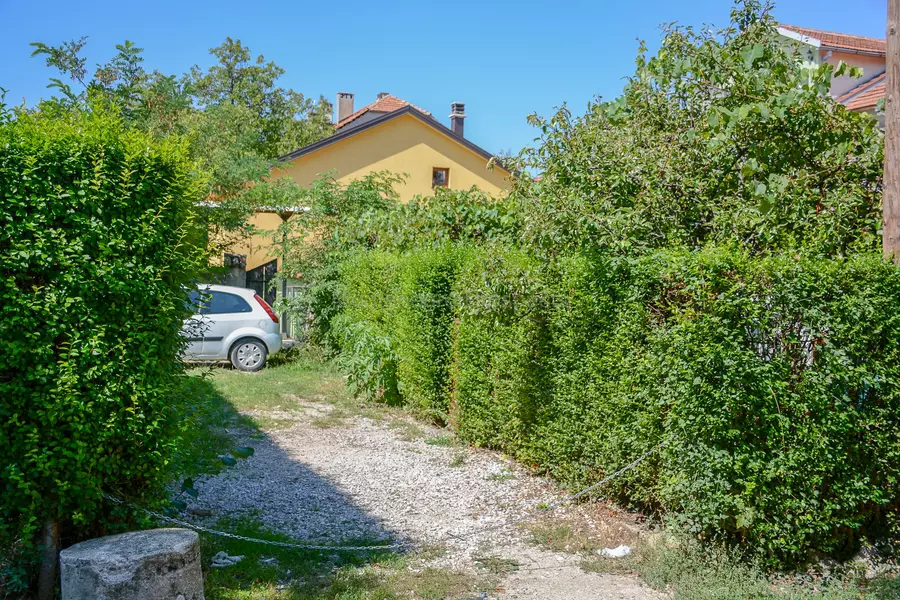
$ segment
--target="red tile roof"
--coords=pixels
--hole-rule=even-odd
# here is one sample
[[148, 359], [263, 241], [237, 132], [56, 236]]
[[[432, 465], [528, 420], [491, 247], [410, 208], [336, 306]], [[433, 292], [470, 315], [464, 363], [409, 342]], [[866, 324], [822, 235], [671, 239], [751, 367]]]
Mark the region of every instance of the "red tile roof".
[[886, 73], [882, 73], [877, 76], [857, 86], [844, 94], [837, 99], [839, 103], [844, 104], [847, 109], [857, 111], [875, 107], [878, 103], [880, 99], [885, 97], [886, 81]]
[[336, 125], [336, 129], [340, 129], [370, 111], [388, 113], [409, 106], [422, 113], [431, 117], [431, 113], [406, 101], [389, 94], [385, 94], [372, 103], [367, 105], [341, 120]]
[[840, 51], [872, 53], [886, 55], [886, 39], [875, 38], [824, 31], [784, 24], [780, 24], [781, 27], [790, 31], [819, 40], [824, 47]]

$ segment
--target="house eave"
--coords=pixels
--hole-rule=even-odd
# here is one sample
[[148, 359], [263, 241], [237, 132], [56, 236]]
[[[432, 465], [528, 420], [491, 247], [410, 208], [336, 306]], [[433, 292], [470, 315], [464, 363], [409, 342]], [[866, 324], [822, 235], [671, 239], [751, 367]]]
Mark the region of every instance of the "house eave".
[[784, 37], [818, 48], [822, 46], [821, 41], [815, 38], [795, 32], [791, 30], [781, 27], [777, 27], [778, 33]]
[[842, 46], [837, 46], [826, 44], [816, 38], [799, 33], [783, 27], [778, 26], [777, 29], [778, 33], [784, 37], [812, 46], [820, 50], [833, 52], [876, 57], [885, 57], [886, 53], [877, 51], [861, 50], [849, 48]]
[[821, 45], [819, 49], [834, 52], [848, 54], [859, 55], [886, 58], [886, 54], [881, 52], [850, 49], [844, 47]]

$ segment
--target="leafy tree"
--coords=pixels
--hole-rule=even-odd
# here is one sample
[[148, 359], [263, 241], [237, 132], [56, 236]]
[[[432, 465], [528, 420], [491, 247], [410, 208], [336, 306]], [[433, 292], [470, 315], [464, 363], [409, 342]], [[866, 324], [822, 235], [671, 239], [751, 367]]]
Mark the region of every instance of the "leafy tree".
[[98, 67], [94, 77], [94, 85], [112, 99], [114, 104], [120, 107], [126, 120], [134, 120], [136, 112], [141, 111], [143, 104], [144, 94], [149, 78], [142, 65], [144, 60], [142, 55], [143, 49], [138, 47], [132, 42], [126, 40], [124, 44], [116, 45], [117, 54], [105, 65]]
[[[39, 42], [33, 42], [29, 44], [36, 49], [32, 53], [32, 57], [45, 54], [47, 66], [57, 68], [63, 75], [68, 75], [71, 80], [79, 84], [84, 88], [88, 87], [85, 81], [87, 73], [86, 64], [86, 59], [79, 54], [85, 45], [88, 37], [84, 36], [77, 40], [71, 40], [55, 47]], [[84, 91], [77, 93], [73, 91], [70, 85], [57, 78], [51, 78], [48, 88], [57, 88], [69, 101], [76, 101], [83, 98]]]
[[[317, 324], [314, 333], [317, 342], [330, 344], [327, 331], [329, 322], [336, 311], [338, 265], [346, 253], [348, 244], [343, 240], [346, 231], [353, 228], [352, 224], [388, 212], [399, 204], [395, 186], [404, 179], [388, 172], [376, 172], [354, 180], [345, 185], [338, 182], [332, 174], [327, 174], [314, 182], [308, 189], [292, 190], [297, 185], [285, 177], [264, 186], [257, 186], [247, 194], [255, 201], [282, 208], [288, 212], [303, 207], [271, 234], [272, 248], [282, 259], [283, 268], [279, 275], [309, 283], [304, 292], [282, 302], [278, 309], [288, 310], [300, 318], [313, 317]], [[292, 206], [285, 203], [288, 199], [296, 201]]]
[[197, 105], [201, 107], [213, 107], [227, 104], [246, 107], [254, 119], [259, 152], [266, 157], [273, 158], [319, 139], [330, 133], [331, 104], [322, 97], [314, 101], [295, 91], [278, 87], [276, 82], [285, 73], [284, 69], [260, 55], [253, 59], [249, 48], [228, 36], [223, 44], [209, 51], [219, 61], [205, 72], [196, 64], [186, 77]]
[[519, 166], [543, 173], [540, 183], [520, 180], [516, 191], [527, 210], [530, 239], [545, 247], [625, 252], [671, 245], [695, 248], [707, 243], [734, 240], [756, 253], [788, 248], [834, 256], [879, 245], [883, 138], [872, 116], [848, 112], [828, 95], [830, 83], [837, 75], [860, 74], [846, 65], [808, 66], [777, 32], [769, 7], [755, 0], [744, 0], [735, 6], [730, 27], [715, 31], [668, 25], [660, 51], [651, 58], [642, 44], [635, 73], [629, 80], [622, 96], [612, 101], [596, 100], [583, 117], [575, 117], [565, 106], [549, 119], [529, 117], [542, 133], [539, 147], [523, 151]]
[[192, 154], [208, 174], [208, 202], [203, 213], [211, 230], [210, 241], [215, 254], [252, 232], [247, 219], [257, 208], [281, 205], [297, 205], [301, 192], [298, 186], [268, 183], [267, 179], [278, 156], [328, 135], [333, 131], [330, 123], [331, 105], [323, 98], [314, 101], [295, 91], [277, 86], [284, 69], [260, 56], [252, 60], [249, 48], [230, 38], [210, 52], [218, 61], [206, 71], [196, 66], [182, 77], [144, 70], [142, 50], [129, 40], [116, 46], [116, 53], [107, 63], [97, 66], [92, 78], [87, 78], [86, 60], [80, 55], [87, 39], [83, 37], [54, 47], [35, 41], [33, 56], [43, 56], [48, 67], [55, 68], [73, 83], [54, 78], [49, 87], [59, 89], [66, 104], [87, 107], [90, 102], [104, 102], [118, 110], [127, 125], [160, 136], [179, 134], [190, 140]]
[[[354, 223], [371, 219], [376, 219], [398, 205], [399, 198], [395, 190], [396, 184], [403, 181], [402, 177], [386, 172], [369, 173], [344, 185], [336, 180], [333, 173], [326, 174], [315, 181], [308, 189], [291, 190], [296, 184], [288, 179], [280, 179], [267, 186], [260, 186], [247, 194], [256, 201], [269, 206], [282, 207], [289, 211], [302, 206], [303, 210], [284, 223], [272, 236], [272, 243], [286, 254], [285, 272], [302, 278], [304, 273], [318, 270], [335, 261], [334, 255], [342, 253], [348, 245], [341, 240]], [[289, 206], [284, 204], [285, 200], [300, 198], [300, 203]]]
[[516, 245], [520, 237], [520, 219], [515, 202], [508, 198], [494, 198], [474, 187], [468, 190], [455, 190], [437, 187], [434, 196], [413, 198], [409, 203], [395, 204], [383, 210], [372, 210], [344, 220], [331, 239], [332, 246], [348, 249], [354, 247], [401, 250], [427, 246], [441, 246], [455, 243]]

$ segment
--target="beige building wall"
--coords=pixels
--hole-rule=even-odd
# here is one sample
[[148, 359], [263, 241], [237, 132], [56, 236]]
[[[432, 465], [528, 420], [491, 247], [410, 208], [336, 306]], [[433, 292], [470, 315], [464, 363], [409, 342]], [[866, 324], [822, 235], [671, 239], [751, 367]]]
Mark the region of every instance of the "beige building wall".
[[[271, 174], [273, 178], [289, 176], [302, 186], [307, 186], [326, 173], [332, 173], [339, 182], [345, 184], [374, 172], [385, 171], [405, 176], [405, 181], [395, 187], [402, 202], [407, 202], [416, 196], [429, 196], [433, 194], [432, 175], [434, 167], [449, 169], [448, 188], [460, 190], [468, 189], [474, 186], [491, 195], [498, 196], [505, 193], [509, 187], [508, 173], [499, 166], [489, 170], [487, 159], [413, 116], [405, 114], [285, 163]], [[253, 269], [278, 257], [278, 248], [272, 248], [271, 236], [257, 234], [243, 244], [234, 247], [233, 252], [247, 255], [247, 270]], [[259, 213], [249, 220], [251, 224], [263, 230], [274, 231], [281, 222], [281, 216], [271, 213]]]
[[307, 186], [321, 175], [333, 171], [339, 182], [347, 183], [373, 172], [384, 171], [407, 175], [405, 183], [398, 185], [396, 190], [405, 203], [417, 195], [425, 196], [432, 195], [432, 168], [446, 168], [450, 170], [449, 187], [453, 189], [466, 189], [475, 186], [492, 195], [503, 194], [508, 186], [508, 173], [499, 167], [489, 170], [486, 159], [413, 116], [406, 114], [356, 134], [285, 164], [281, 170], [273, 172], [273, 177], [290, 176], [300, 185]]
[[[272, 236], [265, 233], [253, 235], [243, 243], [236, 244], [233, 248], [233, 252], [247, 255], [247, 270], [253, 269], [272, 260], [278, 260], [278, 248], [272, 245]], [[282, 223], [282, 217], [275, 213], [257, 213], [248, 220], [251, 225], [265, 232], [274, 232]]]
[[836, 98], [885, 71], [885, 58], [865, 55], [836, 52], [826, 52], [823, 57], [823, 61], [836, 66], [842, 61], [849, 65], [863, 68], [863, 75], [861, 79], [852, 78], [846, 75], [836, 77], [832, 80], [831, 95]]

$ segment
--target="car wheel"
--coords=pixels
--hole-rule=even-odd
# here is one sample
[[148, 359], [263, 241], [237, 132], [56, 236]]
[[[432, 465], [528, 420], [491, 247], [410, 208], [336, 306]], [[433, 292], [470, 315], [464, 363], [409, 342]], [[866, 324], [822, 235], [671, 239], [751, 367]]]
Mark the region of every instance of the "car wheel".
[[258, 340], [249, 338], [244, 338], [235, 343], [232, 347], [230, 354], [230, 362], [236, 369], [249, 372], [258, 371], [264, 367], [267, 356], [267, 349], [264, 343]]

